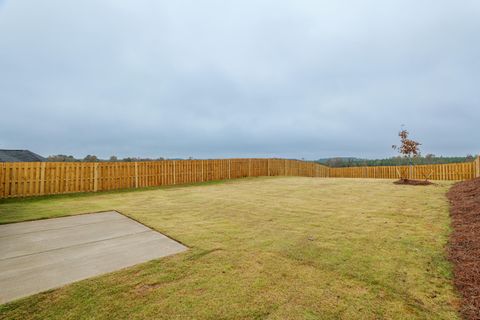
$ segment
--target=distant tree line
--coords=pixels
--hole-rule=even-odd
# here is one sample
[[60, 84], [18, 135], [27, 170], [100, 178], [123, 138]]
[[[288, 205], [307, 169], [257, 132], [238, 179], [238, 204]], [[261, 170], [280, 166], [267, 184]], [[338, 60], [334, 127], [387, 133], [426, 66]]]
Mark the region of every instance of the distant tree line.
[[[398, 156], [384, 159], [367, 159], [351, 158], [341, 157], [321, 159], [317, 160], [316, 162], [327, 165], [331, 167], [347, 167], [370, 166], [387, 166], [410, 165], [412, 160], [404, 157]], [[436, 156], [432, 154], [426, 154], [428, 155], [415, 157], [415, 165], [434, 164], [442, 164], [466, 162], [474, 161], [475, 157], [471, 155], [460, 157], [450, 157]]]
[[108, 159], [101, 159], [94, 155], [88, 155], [81, 159], [76, 158], [71, 155], [65, 155], [59, 154], [57, 155], [52, 155], [47, 157], [47, 161], [52, 162], [107, 162], [105, 161], [112, 162], [121, 161], [125, 162], [146, 161], [153, 161], [166, 160], [162, 157], [152, 159], [152, 158], [129, 157], [120, 159], [116, 156], [112, 156]]

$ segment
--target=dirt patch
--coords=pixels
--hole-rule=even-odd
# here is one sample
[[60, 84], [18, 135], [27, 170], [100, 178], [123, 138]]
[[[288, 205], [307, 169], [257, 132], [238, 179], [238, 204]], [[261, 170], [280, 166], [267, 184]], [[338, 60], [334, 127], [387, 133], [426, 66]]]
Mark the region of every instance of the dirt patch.
[[461, 311], [466, 319], [480, 319], [480, 177], [476, 179], [455, 184], [450, 190], [447, 195], [451, 203], [451, 212], [453, 232], [452, 232], [449, 243], [449, 258], [454, 265], [454, 278], [455, 286], [461, 294], [463, 301]]
[[143, 296], [156, 289], [162, 286], [162, 284], [160, 283], [151, 283], [153, 284], [138, 285], [135, 287], [135, 291], [137, 295]]
[[429, 181], [425, 180], [417, 180], [405, 179], [402, 179], [395, 181], [394, 184], [405, 185], [410, 185], [421, 186], [432, 185], [433, 183]]

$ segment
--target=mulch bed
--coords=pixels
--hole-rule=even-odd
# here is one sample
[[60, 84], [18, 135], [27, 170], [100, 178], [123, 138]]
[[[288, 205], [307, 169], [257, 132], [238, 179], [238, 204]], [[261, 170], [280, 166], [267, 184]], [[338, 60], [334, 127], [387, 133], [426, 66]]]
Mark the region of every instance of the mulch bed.
[[449, 258], [454, 265], [454, 278], [455, 286], [462, 296], [462, 303], [461, 312], [466, 319], [480, 319], [480, 177], [476, 179], [455, 184], [449, 191], [447, 195], [451, 203], [451, 212], [453, 232], [450, 237], [449, 246]]
[[394, 184], [405, 185], [411, 185], [422, 186], [434, 184], [432, 182], [425, 180], [417, 180], [405, 179], [401, 179], [396, 181], [395, 180]]

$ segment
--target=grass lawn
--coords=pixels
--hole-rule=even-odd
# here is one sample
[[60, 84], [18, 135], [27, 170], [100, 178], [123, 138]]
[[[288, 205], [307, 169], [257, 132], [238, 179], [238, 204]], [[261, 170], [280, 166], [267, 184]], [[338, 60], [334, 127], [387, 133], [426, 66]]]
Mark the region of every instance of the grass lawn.
[[72, 319], [85, 318], [108, 319], [187, 319], [353, 319], [457, 319], [457, 297], [452, 287], [451, 268], [445, 257], [445, 246], [450, 232], [448, 206], [445, 194], [452, 183], [443, 182], [427, 187], [403, 186], [395, 185], [389, 180], [335, 179], [293, 177], [253, 178], [191, 186], [180, 186], [139, 191], [60, 196], [21, 200], [6, 200], [0, 203], [0, 223], [107, 210], [117, 210], [191, 247], [187, 252], [87, 280], [0, 306], [0, 319]]

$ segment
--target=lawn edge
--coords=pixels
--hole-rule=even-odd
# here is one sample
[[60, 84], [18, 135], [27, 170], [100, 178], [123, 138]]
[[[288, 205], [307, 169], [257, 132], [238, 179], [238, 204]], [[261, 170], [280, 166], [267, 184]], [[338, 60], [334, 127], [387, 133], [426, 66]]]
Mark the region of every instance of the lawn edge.
[[446, 194], [450, 204], [450, 212], [452, 232], [450, 234], [447, 250], [448, 259], [453, 266], [453, 274], [454, 286], [460, 297], [461, 304], [458, 310], [464, 319], [472, 320], [475, 319], [480, 319], [480, 280], [477, 276], [478, 271], [476, 271], [480, 266], [480, 251], [477, 249], [480, 245], [480, 236], [476, 230], [480, 230], [480, 178], [472, 180], [460, 182], [453, 185]]

